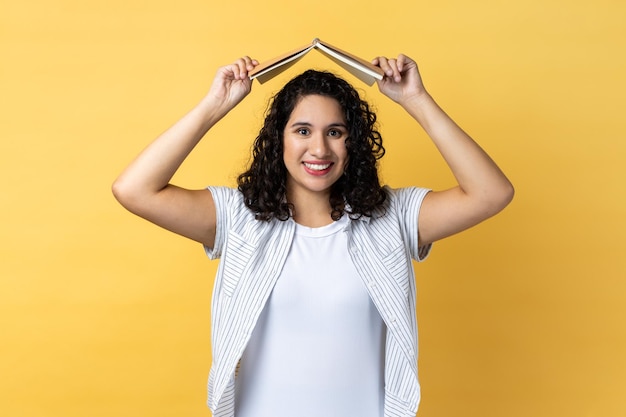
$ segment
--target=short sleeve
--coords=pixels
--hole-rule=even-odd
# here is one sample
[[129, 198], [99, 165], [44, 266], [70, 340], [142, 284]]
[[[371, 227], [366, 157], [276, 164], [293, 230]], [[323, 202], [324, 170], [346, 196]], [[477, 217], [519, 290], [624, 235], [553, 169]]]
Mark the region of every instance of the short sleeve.
[[423, 246], [419, 246], [419, 218], [421, 206], [425, 197], [431, 190], [429, 189], [417, 187], [406, 187], [408, 188], [391, 189], [387, 189], [392, 199], [391, 205], [399, 217], [399, 221], [402, 226], [404, 238], [409, 248], [412, 258], [420, 262], [426, 259], [430, 253], [432, 248], [432, 243]]
[[211, 186], [206, 188], [211, 192], [216, 211], [216, 233], [213, 248], [204, 245], [205, 254], [211, 259], [217, 259], [221, 257], [222, 251], [227, 233], [229, 221], [229, 208], [237, 190], [227, 187], [217, 187]]

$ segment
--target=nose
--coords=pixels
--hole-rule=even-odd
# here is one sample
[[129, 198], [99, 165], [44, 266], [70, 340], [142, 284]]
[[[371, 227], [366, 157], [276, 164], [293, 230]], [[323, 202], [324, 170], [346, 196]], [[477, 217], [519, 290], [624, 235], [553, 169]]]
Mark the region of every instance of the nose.
[[320, 132], [313, 135], [310, 140], [309, 147], [309, 153], [313, 156], [321, 159], [328, 156], [330, 152], [328, 144], [326, 135]]

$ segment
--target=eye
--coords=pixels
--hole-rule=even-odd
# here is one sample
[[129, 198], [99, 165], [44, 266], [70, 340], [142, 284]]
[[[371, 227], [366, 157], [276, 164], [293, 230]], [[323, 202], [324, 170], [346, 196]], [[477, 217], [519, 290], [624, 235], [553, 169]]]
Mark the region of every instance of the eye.
[[300, 135], [301, 135], [305, 136], [309, 134], [309, 129], [302, 127], [303, 128], [299, 128], [295, 131]]
[[343, 134], [344, 133], [340, 130], [336, 129], [331, 129], [330, 131], [329, 129], [328, 135], [332, 137], [338, 138], [342, 136]]

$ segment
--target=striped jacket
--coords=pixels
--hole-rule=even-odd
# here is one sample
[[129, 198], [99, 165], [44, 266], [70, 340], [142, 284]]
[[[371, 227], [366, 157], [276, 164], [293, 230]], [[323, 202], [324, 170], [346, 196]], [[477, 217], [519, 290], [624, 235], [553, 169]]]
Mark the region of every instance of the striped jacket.
[[[213, 291], [211, 320], [212, 362], [208, 385], [208, 404], [215, 417], [234, 417], [235, 371], [256, 323], [286, 260], [295, 231], [294, 220], [283, 221], [275, 220], [268, 222], [255, 220], [252, 212], [245, 207], [241, 193], [234, 189], [223, 187], [209, 187], [215, 203], [217, 216], [217, 227], [214, 248], [204, 248], [211, 259], [221, 258]], [[420, 399], [417, 365], [417, 353], [416, 292], [412, 259], [421, 261], [429, 254], [430, 246], [418, 247], [418, 216], [422, 201], [428, 190], [420, 188], [403, 188], [395, 190], [385, 187], [388, 196], [385, 215], [349, 221], [347, 229], [350, 256], [372, 299], [387, 327], [385, 355], [385, 394], [384, 417], [415, 417]]]

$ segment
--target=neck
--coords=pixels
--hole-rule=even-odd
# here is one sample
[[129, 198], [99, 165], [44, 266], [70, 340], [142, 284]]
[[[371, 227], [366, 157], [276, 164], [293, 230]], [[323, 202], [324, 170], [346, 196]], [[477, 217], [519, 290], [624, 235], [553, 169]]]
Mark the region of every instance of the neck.
[[294, 193], [287, 193], [287, 201], [293, 206], [293, 219], [299, 224], [309, 227], [319, 227], [327, 225], [333, 222], [331, 215], [331, 208], [329, 200], [330, 193], [319, 193], [303, 195], [294, 195]]
[[310, 210], [306, 210], [303, 212], [299, 212], [297, 208], [294, 208], [293, 217], [294, 221], [299, 224], [303, 226], [312, 227], [312, 228], [325, 226], [333, 222], [330, 209], [324, 210], [319, 212]]

